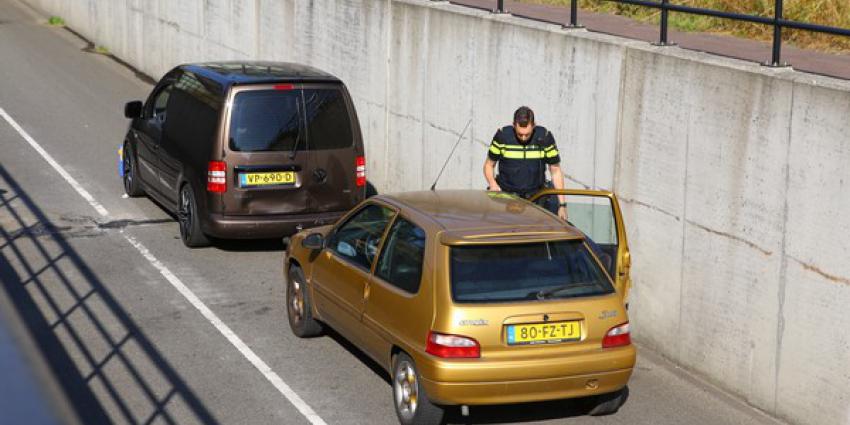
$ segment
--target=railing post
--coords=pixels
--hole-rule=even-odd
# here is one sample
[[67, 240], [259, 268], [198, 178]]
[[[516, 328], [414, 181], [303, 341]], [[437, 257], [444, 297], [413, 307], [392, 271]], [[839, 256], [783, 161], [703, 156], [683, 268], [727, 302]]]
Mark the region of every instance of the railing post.
[[774, 23], [773, 45], [771, 62], [766, 65], [773, 67], [785, 67], [789, 65], [781, 61], [782, 33], [782, 26], [780, 22], [783, 18], [783, 0], [775, 0]]
[[669, 3], [669, 0], [661, 0], [661, 7], [660, 30], [660, 38], [659, 42], [653, 44], [657, 46], [672, 46], [676, 43], [670, 43], [668, 39], [668, 33], [669, 11], [668, 7]]
[[497, 9], [493, 12], [496, 13], [504, 13], [506, 12], [504, 2], [504, 0], [497, 0]]
[[584, 28], [584, 26], [579, 25], [577, 20], [578, 12], [578, 0], [571, 0], [570, 9], [570, 21], [568, 25], [563, 26], [564, 29], [577, 29]]

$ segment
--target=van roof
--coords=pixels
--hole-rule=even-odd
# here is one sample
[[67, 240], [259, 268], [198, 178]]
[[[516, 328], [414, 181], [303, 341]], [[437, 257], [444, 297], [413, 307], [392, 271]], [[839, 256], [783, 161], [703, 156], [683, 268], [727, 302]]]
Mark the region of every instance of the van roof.
[[282, 62], [250, 61], [222, 61], [220, 62], [212, 62], [181, 65], [179, 68], [185, 71], [189, 71], [214, 81], [225, 87], [233, 85], [273, 83], [280, 82], [328, 82], [339, 83], [340, 81], [337, 77], [315, 68], [302, 64]]

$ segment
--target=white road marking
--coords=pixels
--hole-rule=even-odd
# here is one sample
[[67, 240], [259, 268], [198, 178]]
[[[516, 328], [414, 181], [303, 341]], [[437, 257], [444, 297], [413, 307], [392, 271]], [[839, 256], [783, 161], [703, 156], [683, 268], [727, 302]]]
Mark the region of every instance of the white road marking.
[[[191, 291], [183, 282], [152, 254], [148, 248], [131, 236], [121, 231], [122, 236], [194, 307], [290, 402], [312, 425], [326, 425], [325, 421], [274, 371], [252, 350]], [[108, 211], [87, 191], [26, 132], [4, 109], [0, 107], [0, 115], [61, 175], [101, 216], [105, 217], [109, 215]]]
[[322, 425], [326, 424], [300, 396], [296, 393], [258, 356], [189, 289], [163, 264], [142, 244], [122, 230], [122, 234], [127, 241], [138, 250], [142, 257], [161, 273], [163, 277], [201, 313], [254, 367], [262, 373], [265, 377], [281, 393], [314, 425]]
[[28, 144], [36, 150], [72, 187], [75, 191], [87, 201], [101, 216], [106, 217], [109, 213], [92, 195], [79, 184], [76, 179], [72, 176], [60, 165], [9, 115], [6, 112], [3, 108], [0, 108], [0, 114], [12, 128], [16, 130]]

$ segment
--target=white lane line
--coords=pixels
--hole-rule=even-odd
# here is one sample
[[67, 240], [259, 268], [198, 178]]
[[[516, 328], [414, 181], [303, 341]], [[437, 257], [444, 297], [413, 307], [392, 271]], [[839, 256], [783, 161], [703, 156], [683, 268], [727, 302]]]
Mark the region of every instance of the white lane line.
[[138, 250], [141, 255], [155, 268], [161, 273], [163, 277], [201, 313], [252, 365], [264, 375], [266, 379], [296, 407], [300, 413], [304, 416], [314, 425], [322, 425], [326, 424], [310, 406], [281, 379], [279, 375], [275, 372], [258, 356], [190, 290], [163, 264], [142, 244], [122, 230], [122, 234], [127, 241]]
[[[178, 292], [210, 322], [256, 369], [313, 425], [327, 425], [325, 421], [275, 372], [254, 352], [189, 289], [183, 282], [162, 263], [140, 242], [122, 230], [121, 233], [124, 237]], [[0, 107], [0, 115], [52, 166], [101, 216], [108, 217], [108, 211], [91, 195], [22, 128]]]
[[71, 185], [73, 189], [89, 203], [101, 216], [106, 217], [109, 213], [90, 193], [79, 184], [76, 179], [72, 176], [60, 165], [54, 160], [52, 156], [48, 153], [2, 108], [0, 108], [0, 114], [11, 127], [15, 129], [28, 144], [32, 147]]

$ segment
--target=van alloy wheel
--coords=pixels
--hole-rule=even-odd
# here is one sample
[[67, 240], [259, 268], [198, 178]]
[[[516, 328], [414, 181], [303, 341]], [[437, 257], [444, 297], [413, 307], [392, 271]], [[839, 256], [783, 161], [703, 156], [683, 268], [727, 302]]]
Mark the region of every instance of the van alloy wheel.
[[145, 193], [141, 187], [141, 183], [135, 174], [136, 165], [132, 149], [128, 143], [125, 143], [122, 149], [122, 169], [123, 173], [122, 180], [126, 195], [130, 197], [136, 197], [141, 196]]
[[188, 192], [189, 191], [188, 187], [184, 186], [180, 193], [180, 200], [177, 215], [180, 228], [180, 233], [183, 240], [189, 239], [194, 218], [192, 212], [191, 198]]
[[411, 420], [415, 417], [418, 404], [418, 384], [415, 371], [411, 363], [406, 360], [401, 360], [394, 379], [394, 386], [395, 400], [399, 414], [407, 421]]

